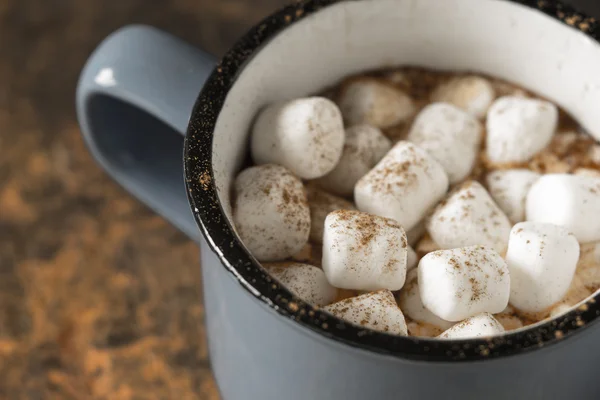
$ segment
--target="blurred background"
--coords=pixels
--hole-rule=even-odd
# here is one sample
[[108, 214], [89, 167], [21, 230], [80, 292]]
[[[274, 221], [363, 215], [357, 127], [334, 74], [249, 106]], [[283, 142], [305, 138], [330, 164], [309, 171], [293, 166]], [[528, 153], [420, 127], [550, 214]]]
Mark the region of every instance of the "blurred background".
[[[177, 0], [149, 2], [142, 0], [0, 0], [0, 400], [9, 399], [219, 399], [207, 356], [200, 285], [198, 247], [118, 187], [93, 162], [80, 138], [74, 108], [74, 94], [78, 74], [90, 52], [109, 32], [129, 23], [143, 23], [162, 28], [219, 57], [246, 29], [289, 0]], [[600, 17], [600, 0], [570, 0], [591, 14]]]
[[94, 163], [81, 140], [73, 106], [77, 77], [88, 55], [103, 38], [116, 29], [129, 23], [145, 23], [164, 29], [220, 57], [246, 29], [287, 1], [283, 0], [171, 0], [167, 1], [117, 0], [0, 0], [0, 400], [36, 399], [218, 399], [207, 358], [197, 246], [111, 181]]

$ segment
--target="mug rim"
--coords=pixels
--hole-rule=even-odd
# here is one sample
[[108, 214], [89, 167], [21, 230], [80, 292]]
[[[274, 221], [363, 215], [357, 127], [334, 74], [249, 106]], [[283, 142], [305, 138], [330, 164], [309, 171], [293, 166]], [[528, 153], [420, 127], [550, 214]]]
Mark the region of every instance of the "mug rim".
[[[479, 361], [501, 358], [545, 347], [569, 339], [597, 320], [600, 313], [600, 292], [580, 303], [578, 307], [563, 315], [508, 334], [484, 339], [446, 340], [393, 335], [359, 327], [318, 309], [300, 299], [268, 275], [259, 262], [247, 251], [235, 232], [225, 213], [219, 198], [212, 166], [213, 135], [217, 120], [228, 93], [249, 60], [256, 55], [268, 41], [296, 22], [325, 8], [340, 2], [366, 0], [305, 0], [281, 8], [254, 26], [230, 49], [216, 66], [206, 82], [194, 105], [184, 143], [184, 170], [187, 193], [194, 217], [212, 251], [243, 288], [278, 314], [328, 338], [360, 349], [408, 360], [435, 362]], [[559, 0], [500, 0], [533, 8], [580, 31], [600, 43], [600, 23]]]

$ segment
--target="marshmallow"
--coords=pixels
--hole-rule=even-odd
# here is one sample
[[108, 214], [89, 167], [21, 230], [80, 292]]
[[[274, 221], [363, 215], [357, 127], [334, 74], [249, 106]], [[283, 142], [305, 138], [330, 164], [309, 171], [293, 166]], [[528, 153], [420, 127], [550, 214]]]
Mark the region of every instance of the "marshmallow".
[[363, 327], [392, 334], [407, 336], [407, 328], [403, 313], [397, 305], [393, 295], [389, 290], [382, 290], [372, 293], [370, 293], [344, 300], [330, 305], [322, 309], [339, 318]]
[[562, 174], [543, 175], [531, 188], [527, 196], [526, 207], [527, 220], [532, 221], [550, 223], [564, 227], [574, 234], [580, 243], [600, 241], [600, 178]]
[[443, 166], [451, 184], [464, 180], [472, 170], [476, 160], [482, 135], [482, 128], [478, 120], [464, 111], [452, 105], [443, 103], [435, 103], [424, 108], [416, 118], [407, 139], [425, 150]]
[[452, 79], [448, 82], [442, 84], [435, 89], [431, 96], [431, 100], [435, 102], [443, 102], [453, 104], [477, 118], [483, 119], [495, 98], [495, 90], [489, 81], [483, 78], [476, 76], [466, 76]]
[[417, 267], [418, 263], [418, 257], [415, 251], [411, 246], [407, 246], [407, 270], [411, 270]]
[[526, 162], [550, 143], [557, 128], [558, 120], [558, 111], [556, 106], [549, 102], [538, 100], [516, 97], [502, 97], [494, 102], [488, 113], [487, 122], [487, 154], [490, 161], [494, 163]]
[[442, 319], [436, 316], [423, 305], [419, 292], [418, 275], [418, 270], [414, 269], [407, 273], [406, 284], [400, 293], [399, 302], [400, 307], [404, 314], [409, 318], [420, 323], [425, 323], [436, 327], [442, 330], [445, 330], [451, 327], [453, 323]]
[[420, 260], [418, 271], [418, 278], [419, 290], [423, 304], [429, 311], [446, 321], [460, 321], [483, 312], [498, 313], [504, 310], [508, 304], [510, 289], [510, 280], [508, 268], [501, 256], [491, 249], [483, 246], [473, 246], [458, 249], [437, 251], [428, 254]]
[[467, 319], [455, 325], [443, 333], [438, 337], [441, 339], [465, 339], [489, 337], [501, 334], [505, 332], [503, 327], [490, 313], [483, 313]]
[[512, 223], [517, 223], [525, 220], [525, 206], [527, 194], [533, 184], [541, 175], [535, 172], [525, 169], [512, 169], [510, 170], [499, 170], [489, 173], [486, 178], [486, 182], [490, 194], [500, 208], [506, 215]]
[[322, 267], [330, 283], [338, 288], [371, 291], [382, 289], [399, 290], [405, 283], [407, 264], [407, 250], [408, 246], [405, 233], [401, 226], [394, 220], [356, 211], [339, 210], [331, 213], [326, 217], [323, 241], [323, 258]]
[[341, 156], [345, 138], [345, 134], [342, 117], [339, 109], [333, 102], [325, 98], [317, 97], [296, 100], [276, 103], [267, 107], [260, 112], [252, 129], [251, 146], [252, 158], [256, 164], [267, 164], [271, 163], [284, 166], [300, 178], [307, 179], [314, 179], [326, 175], [335, 167]]
[[322, 270], [312, 265], [297, 263], [281, 263], [279, 264], [268, 264], [264, 266], [267, 272], [282, 284], [288, 288], [291, 292], [303, 300], [311, 304], [318, 306], [323, 306], [332, 303], [335, 299], [337, 290], [329, 284]]
[[310, 213], [305, 192], [302, 182], [283, 167], [275, 165], [265, 165], [249, 168], [241, 172], [235, 181], [234, 188], [233, 215], [236, 229], [248, 250], [260, 261], [279, 261], [288, 258], [301, 250], [308, 241], [310, 230]]
[[371, 171], [357, 182], [354, 193], [356, 205], [359, 210], [397, 220], [406, 230], [410, 230], [418, 224], [429, 210], [444, 196], [448, 188], [448, 177], [440, 164], [427, 153], [410, 142], [399, 141], [390, 151]]
[[323, 191], [313, 185], [309, 185], [307, 188], [308, 202], [310, 210], [311, 221], [310, 240], [316, 243], [322, 243], [323, 239], [324, 225], [327, 215], [332, 212], [338, 210], [356, 210], [353, 204], [346, 200], [330, 194]]
[[357, 125], [346, 130], [346, 140], [341, 158], [338, 164], [330, 173], [319, 179], [319, 184], [330, 192], [338, 195], [347, 197], [352, 195], [356, 182], [372, 169], [391, 148], [391, 141], [378, 129], [368, 125]]
[[427, 229], [433, 240], [443, 249], [449, 249], [474, 245], [486, 245], [502, 255], [506, 249], [511, 226], [507, 217], [494, 202], [486, 190], [478, 182], [468, 181], [459, 188], [437, 207], [427, 223]]
[[414, 113], [415, 109], [412, 99], [403, 92], [390, 85], [385, 84], [373, 79], [361, 79], [352, 81], [343, 87], [338, 103], [345, 120], [348, 125], [368, 124], [381, 129], [389, 128], [403, 122], [410, 117]]
[[426, 228], [424, 222], [420, 222], [415, 226], [411, 229], [406, 232], [407, 236], [407, 239], [410, 246], [415, 247], [417, 244], [423, 237], [426, 233]]
[[575, 237], [564, 228], [550, 224], [535, 222], [523, 222], [514, 226], [510, 234], [509, 244], [506, 259], [510, 271], [511, 283], [510, 303], [516, 308], [525, 312], [539, 312], [560, 301], [567, 292], [573, 278], [579, 257], [579, 245]]

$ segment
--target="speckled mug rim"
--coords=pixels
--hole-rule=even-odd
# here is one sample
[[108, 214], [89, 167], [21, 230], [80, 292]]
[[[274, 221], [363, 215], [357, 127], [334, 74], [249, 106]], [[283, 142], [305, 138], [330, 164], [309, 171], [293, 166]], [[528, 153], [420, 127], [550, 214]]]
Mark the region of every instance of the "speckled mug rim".
[[[297, 298], [271, 278], [247, 251], [235, 234], [219, 201], [212, 168], [213, 131], [227, 95], [247, 61], [257, 53], [267, 41], [294, 23], [328, 6], [344, 1], [365, 1], [361, 0], [305, 0], [282, 8], [253, 27], [222, 59], [209, 77], [194, 106], [185, 141], [184, 161], [186, 185], [193, 214], [205, 238], [224, 266], [247, 291], [266, 304], [282, 317], [295, 321], [304, 328], [308, 328], [334, 340], [359, 348], [405, 359], [437, 362], [476, 361], [504, 357], [543, 347], [568, 339], [597, 319], [600, 314], [599, 293], [574, 310], [551, 321], [539, 324], [532, 328], [485, 340], [470, 340], [448, 341], [396, 336], [366, 329], [350, 324], [321, 311]], [[600, 43], [600, 24], [595, 20], [556, 0], [502, 0], [534, 8], [582, 32]]]

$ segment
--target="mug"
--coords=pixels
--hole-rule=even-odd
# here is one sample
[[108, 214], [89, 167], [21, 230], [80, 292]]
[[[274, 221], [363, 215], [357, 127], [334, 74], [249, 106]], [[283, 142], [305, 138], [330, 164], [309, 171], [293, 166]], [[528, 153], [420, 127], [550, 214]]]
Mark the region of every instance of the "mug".
[[469, 70], [502, 78], [534, 91], [564, 107], [590, 132], [600, 139], [600, 23], [555, 0], [307, 0], [286, 7], [256, 25], [218, 63], [204, 53], [148, 26], [130, 26], [113, 33], [95, 50], [83, 70], [77, 91], [77, 110], [82, 132], [92, 154], [114, 179], [194, 239], [200, 240], [206, 321], [211, 363], [223, 399], [349, 400], [380, 399], [591, 399], [600, 397], [600, 382], [595, 375], [600, 359], [599, 295], [589, 299], [576, 309], [552, 321], [543, 321], [532, 327], [490, 339], [449, 341], [395, 336], [354, 326], [306, 304], [270, 278], [242, 244], [231, 221], [230, 188], [235, 175], [248, 161], [248, 132], [257, 111], [270, 102], [314, 94], [350, 74], [393, 65], [412, 65], [445, 70]]

